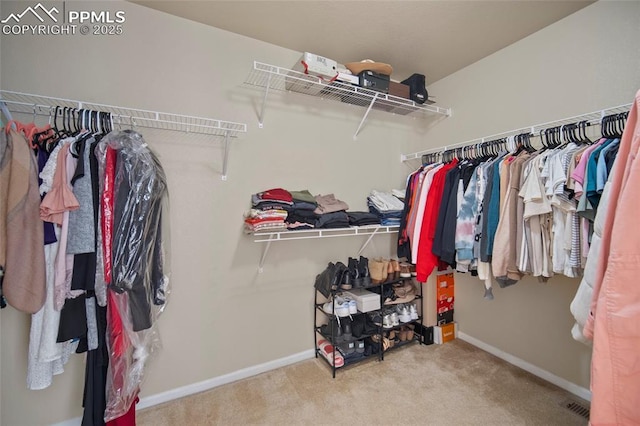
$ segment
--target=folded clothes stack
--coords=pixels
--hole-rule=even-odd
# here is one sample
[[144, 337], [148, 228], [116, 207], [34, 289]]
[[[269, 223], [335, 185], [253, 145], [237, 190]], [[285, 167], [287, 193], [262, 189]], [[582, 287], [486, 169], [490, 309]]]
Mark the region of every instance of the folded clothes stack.
[[245, 228], [246, 232], [290, 230], [346, 228], [356, 226], [399, 224], [404, 206], [403, 202], [389, 193], [385, 193], [373, 190], [368, 199], [369, 212], [363, 211], [346, 212], [349, 208], [347, 203], [337, 198], [334, 194], [318, 195], [314, 196], [308, 190], [290, 191], [280, 188], [274, 188], [252, 195], [252, 208], [245, 216]]
[[293, 204], [288, 210], [288, 215], [286, 219], [287, 228], [291, 230], [314, 229], [319, 216], [315, 212], [317, 207], [317, 203], [313, 195], [307, 190], [301, 190], [299, 191], [290, 191], [293, 200]]
[[275, 188], [252, 195], [252, 208], [245, 219], [245, 231], [250, 232], [273, 230], [284, 230], [287, 228], [285, 221], [288, 215], [288, 211], [294, 203], [291, 194], [287, 191], [281, 188]]
[[353, 226], [380, 225], [380, 218], [375, 214], [368, 212], [361, 212], [357, 211], [355, 212], [347, 212], [349, 220], [350, 225]]
[[391, 193], [372, 190], [371, 195], [367, 198], [367, 202], [370, 212], [374, 214], [379, 218], [380, 222], [383, 226], [401, 225], [400, 223], [404, 207], [404, 203]]
[[318, 195], [314, 197], [318, 205], [314, 212], [319, 215], [318, 221], [316, 223], [316, 228], [342, 228], [350, 226], [349, 219], [346, 211], [349, 207], [346, 202], [340, 200], [335, 197], [334, 194], [329, 194], [325, 195]]

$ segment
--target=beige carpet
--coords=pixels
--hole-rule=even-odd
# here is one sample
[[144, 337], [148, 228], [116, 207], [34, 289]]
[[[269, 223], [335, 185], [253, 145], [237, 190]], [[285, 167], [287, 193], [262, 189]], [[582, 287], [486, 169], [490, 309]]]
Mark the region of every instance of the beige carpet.
[[242, 425], [249, 424], [272, 425], [311, 424], [430, 425], [587, 425], [587, 420], [561, 406], [568, 401], [576, 401], [588, 407], [588, 403], [459, 339], [441, 346], [412, 344], [386, 354], [385, 361], [368, 360], [339, 371], [333, 380], [329, 368], [321, 359], [309, 360], [141, 411], [137, 415], [138, 425]]

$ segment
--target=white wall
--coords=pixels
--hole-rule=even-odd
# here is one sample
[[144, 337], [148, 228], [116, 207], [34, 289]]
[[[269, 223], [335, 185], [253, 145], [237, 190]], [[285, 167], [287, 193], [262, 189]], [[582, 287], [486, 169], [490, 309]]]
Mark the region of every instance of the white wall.
[[[454, 107], [454, 117], [433, 128], [427, 136], [427, 142], [414, 145], [414, 152], [431, 147], [438, 147], [619, 105], [630, 103], [640, 85], [640, 2], [622, 2], [600, 1], [432, 85], [429, 90], [437, 91], [439, 102]], [[457, 273], [455, 314], [461, 330], [473, 337], [580, 386], [589, 388], [590, 349], [572, 340], [570, 332], [573, 321], [568, 307], [580, 281], [556, 276], [546, 284], [539, 284], [536, 279], [526, 278], [516, 285], [505, 289], [494, 288], [495, 301], [483, 300], [483, 286], [478, 279]]]
[[[272, 246], [262, 274], [256, 272], [263, 246], [242, 233], [242, 214], [250, 207], [250, 194], [269, 188], [308, 189], [313, 193], [334, 193], [354, 210], [366, 209], [366, 197], [372, 189], [386, 190], [403, 186], [407, 168], [399, 163], [400, 154], [422, 140], [431, 121], [427, 118], [396, 117], [374, 110], [356, 142], [351, 138], [365, 110], [358, 107], [291, 94], [273, 93], [268, 99], [264, 129], [257, 128], [257, 113], [263, 92], [242, 86], [255, 60], [290, 68], [301, 55], [295, 52], [167, 15], [126, 2], [88, 3], [66, 2], [67, 8], [126, 10], [126, 22], [122, 36], [2, 36], [2, 89], [243, 122], [248, 124], [249, 131], [232, 142], [227, 183], [220, 180], [222, 164], [221, 140], [205, 140], [182, 134], [155, 135], [148, 142], [158, 152], [168, 176], [171, 205], [172, 293], [160, 326], [164, 349], [150, 362], [142, 396], [148, 396], [312, 349], [313, 280], [329, 261], [342, 260], [357, 253], [365, 237], [279, 243]], [[51, 388], [41, 391], [28, 391], [25, 386], [29, 317], [8, 307], [2, 313], [2, 416], [0, 423], [8, 425], [31, 425], [53, 423], [80, 416], [85, 357], [76, 354], [63, 375], [55, 377]], [[377, 236], [363, 254], [370, 257], [392, 255], [392, 236]], [[3, 2], [3, 14], [24, 9], [24, 3]]]

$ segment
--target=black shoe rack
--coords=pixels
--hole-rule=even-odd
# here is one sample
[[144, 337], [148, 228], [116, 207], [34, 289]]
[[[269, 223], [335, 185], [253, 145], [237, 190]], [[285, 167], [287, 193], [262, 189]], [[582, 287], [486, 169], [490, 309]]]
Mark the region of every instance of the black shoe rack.
[[[340, 288], [331, 291], [328, 298], [315, 289], [314, 306], [314, 334], [315, 356], [324, 360], [331, 370], [332, 378], [337, 377], [335, 372], [363, 361], [375, 359], [383, 361], [386, 353], [399, 349], [413, 343], [423, 344], [420, 332], [423, 328], [422, 300], [423, 298], [422, 285], [412, 278], [399, 277], [390, 279], [383, 283], [357, 288], [362, 288], [380, 295], [380, 309], [368, 312], [360, 312], [343, 317], [337, 317], [334, 302], [332, 314], [325, 312], [323, 308], [325, 303], [335, 300], [336, 297], [349, 290]], [[415, 303], [418, 311], [418, 318], [405, 323], [401, 322], [397, 325], [384, 328], [382, 321], [386, 311], [391, 309], [397, 304], [391, 303], [385, 304], [386, 295], [396, 285], [404, 283], [406, 281], [411, 281], [416, 289], [415, 299], [405, 303]], [[374, 326], [369, 322], [369, 333], [363, 333], [356, 336], [352, 333], [351, 342], [365, 341], [365, 353], [360, 356], [350, 354], [344, 349], [349, 344], [340, 333], [335, 325], [337, 322], [342, 331], [347, 323], [351, 324], [355, 321], [371, 321], [367, 318], [374, 313], [378, 313], [380, 322]], [[317, 342], [322, 339], [326, 340], [334, 348], [329, 360], [324, 356]], [[414, 326], [412, 339], [400, 340], [400, 332], [402, 327]], [[345, 360], [343, 365], [336, 367], [336, 359], [338, 353]], [[397, 336], [392, 339], [388, 338], [394, 334]]]

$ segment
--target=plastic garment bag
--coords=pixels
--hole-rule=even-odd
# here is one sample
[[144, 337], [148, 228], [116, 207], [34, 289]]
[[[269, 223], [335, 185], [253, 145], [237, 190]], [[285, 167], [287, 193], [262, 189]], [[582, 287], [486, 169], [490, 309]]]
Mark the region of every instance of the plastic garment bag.
[[97, 152], [104, 175], [102, 179], [104, 191], [101, 199], [102, 245], [104, 260], [104, 275], [108, 285], [107, 300], [109, 367], [107, 378], [105, 421], [113, 420], [127, 413], [137, 397], [144, 374], [145, 364], [152, 353], [161, 346], [156, 321], [165, 308], [169, 288], [168, 255], [165, 249], [168, 245], [168, 198], [166, 178], [161, 165], [140, 134], [133, 131], [110, 132], [100, 141]]

